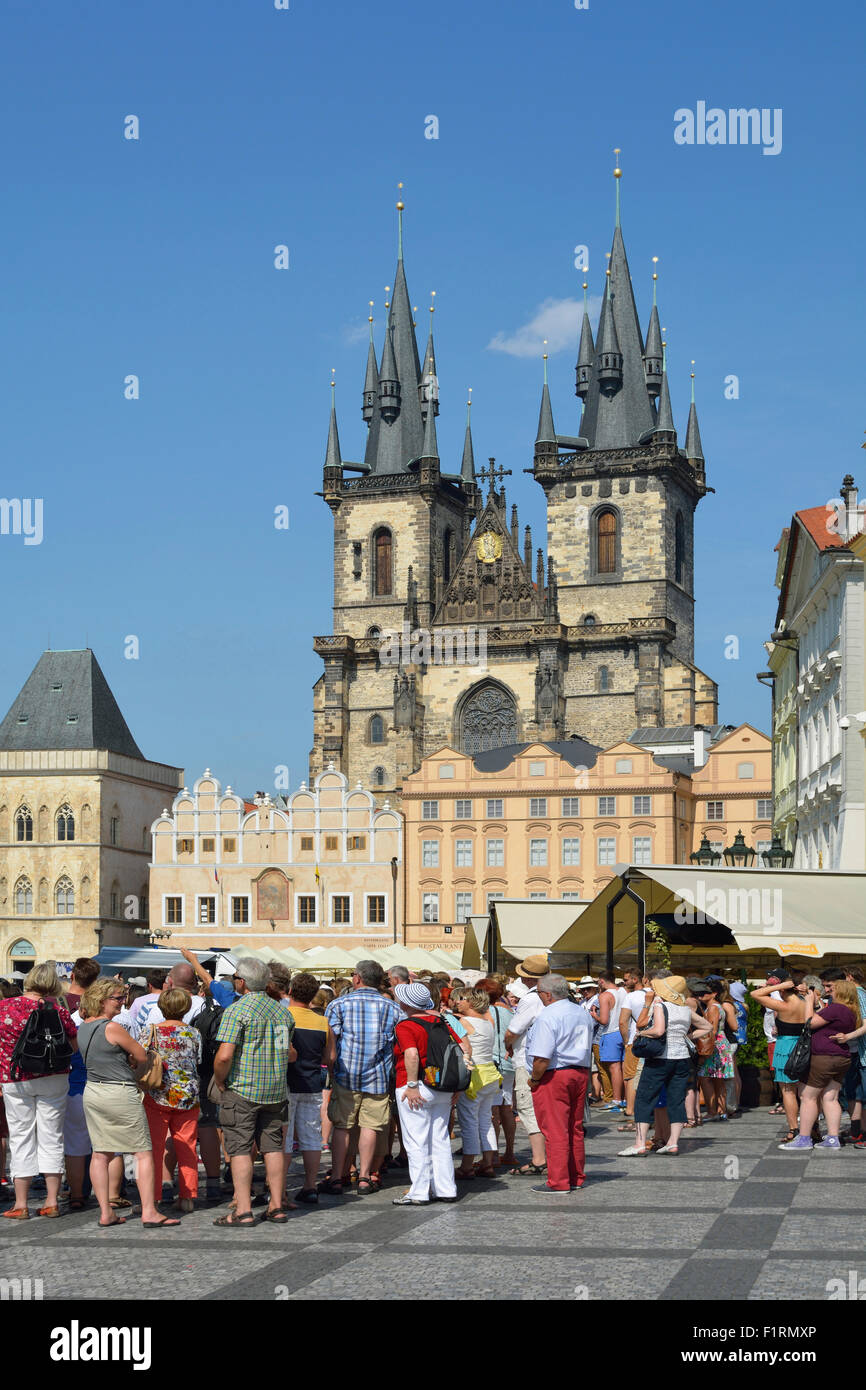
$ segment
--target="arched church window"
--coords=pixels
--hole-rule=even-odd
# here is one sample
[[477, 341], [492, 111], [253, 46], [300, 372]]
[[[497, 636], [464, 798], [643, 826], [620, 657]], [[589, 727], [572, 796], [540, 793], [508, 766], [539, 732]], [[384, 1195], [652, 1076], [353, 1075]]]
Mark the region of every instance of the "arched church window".
[[385, 741], [385, 729], [384, 722], [381, 716], [377, 714], [371, 718], [369, 726], [369, 736], [371, 744], [383, 744]]
[[487, 684], [475, 690], [467, 697], [461, 712], [461, 746], [464, 753], [472, 754], [513, 744], [518, 742], [518, 725], [515, 699], [509, 691], [497, 685]]
[[68, 842], [74, 841], [75, 835], [74, 815], [70, 806], [66, 804], [60, 808], [57, 814], [57, 840]]
[[583, 625], [590, 627], [595, 625], [597, 620], [595, 614], [586, 614], [583, 618]]
[[381, 630], [376, 624], [368, 628], [366, 635], [368, 639], [378, 639], [381, 635]]
[[596, 522], [597, 552], [597, 573], [604, 574], [616, 572], [616, 544], [617, 522], [615, 512], [606, 509], [598, 515]]
[[64, 914], [69, 915], [75, 912], [74, 889], [71, 879], [65, 875], [58, 880], [55, 892], [56, 911], [58, 915]]
[[373, 781], [374, 785], [380, 787], [385, 785], [385, 770], [382, 766], [378, 766], [374, 769], [373, 776]]
[[682, 582], [684, 573], [685, 553], [685, 531], [683, 515], [678, 510], [675, 520], [675, 578], [677, 582]]
[[16, 813], [16, 842], [32, 842], [33, 838], [33, 819], [32, 814], [27, 806], [21, 806]]
[[15, 911], [17, 915], [27, 915], [33, 912], [33, 891], [31, 881], [25, 877], [21, 877], [15, 885]]
[[607, 693], [610, 689], [610, 680], [609, 669], [606, 665], [599, 668], [598, 679], [598, 688], [600, 693]]
[[374, 535], [373, 539], [374, 557], [374, 594], [378, 596], [392, 594], [392, 534], [387, 528], [380, 528]]

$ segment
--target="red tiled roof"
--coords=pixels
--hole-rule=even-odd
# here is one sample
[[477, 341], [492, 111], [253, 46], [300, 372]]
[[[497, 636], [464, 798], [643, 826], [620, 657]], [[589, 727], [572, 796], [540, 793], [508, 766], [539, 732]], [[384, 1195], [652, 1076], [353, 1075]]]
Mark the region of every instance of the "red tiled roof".
[[830, 529], [838, 524], [836, 519], [837, 513], [833, 509], [823, 505], [798, 511], [794, 514], [800, 521], [816, 544], [822, 550], [830, 548], [847, 548], [844, 538], [834, 529]]

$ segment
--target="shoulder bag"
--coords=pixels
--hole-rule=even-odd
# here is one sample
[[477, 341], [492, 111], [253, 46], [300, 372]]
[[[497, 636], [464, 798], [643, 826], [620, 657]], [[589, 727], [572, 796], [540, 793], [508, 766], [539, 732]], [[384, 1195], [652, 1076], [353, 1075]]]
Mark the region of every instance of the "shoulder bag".
[[668, 1016], [665, 1004], [659, 999], [663, 1010], [665, 1025], [665, 1032], [658, 1037], [650, 1037], [643, 1033], [637, 1033], [632, 1044], [632, 1051], [633, 1055], [644, 1060], [662, 1058], [665, 1051]]
[[151, 1024], [147, 1042], [144, 1046], [147, 1054], [147, 1068], [136, 1078], [138, 1087], [147, 1094], [159, 1091], [163, 1087], [164, 1071], [163, 1063], [156, 1046], [156, 1025]]
[[784, 1065], [784, 1073], [800, 1082], [805, 1082], [811, 1066], [812, 1044], [812, 1029], [810, 1024], [807, 1020]]
[[[716, 1048], [716, 1027], [714, 1026], [709, 1033], [697, 1035], [694, 1039], [695, 1052], [698, 1058], [704, 1060], [711, 1058]], [[704, 1017], [708, 1017], [705, 1013]]]

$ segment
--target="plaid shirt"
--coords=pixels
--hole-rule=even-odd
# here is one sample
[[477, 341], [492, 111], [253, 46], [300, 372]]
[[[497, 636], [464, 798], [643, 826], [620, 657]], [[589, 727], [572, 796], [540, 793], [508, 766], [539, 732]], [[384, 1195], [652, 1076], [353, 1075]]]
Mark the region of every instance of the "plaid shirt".
[[354, 990], [332, 1001], [327, 1007], [325, 1016], [336, 1038], [337, 1058], [333, 1074], [335, 1084], [350, 1090], [380, 1095], [388, 1091], [393, 1069], [393, 1045], [396, 1026], [405, 1016], [397, 1003], [381, 995], [376, 989], [366, 987]]
[[287, 1097], [287, 1070], [294, 1020], [288, 1010], [279, 1002], [272, 999], [263, 991], [249, 991], [224, 1011], [217, 1033], [217, 1043], [235, 1043], [235, 1050], [226, 1083], [228, 1088], [255, 1104], [268, 1105], [285, 1101]]

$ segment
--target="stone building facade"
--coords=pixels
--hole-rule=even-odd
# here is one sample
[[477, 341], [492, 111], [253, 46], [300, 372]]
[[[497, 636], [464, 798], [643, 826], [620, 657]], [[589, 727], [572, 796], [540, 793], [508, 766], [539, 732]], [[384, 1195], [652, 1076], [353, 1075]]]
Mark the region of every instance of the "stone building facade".
[[759, 857], [770, 848], [772, 816], [771, 741], [746, 723], [738, 728], [633, 730], [632, 738], [602, 750], [575, 739], [490, 750], [472, 757], [447, 746], [428, 758], [404, 784], [403, 808], [406, 820], [407, 943], [431, 949], [461, 941], [466, 917], [486, 911], [490, 898], [593, 899], [613, 876], [615, 864], [687, 864], [705, 835], [720, 853], [740, 831]]
[[148, 874], [151, 820], [174, 796], [184, 777], [179, 769], [146, 760], [136, 745], [92, 651], [44, 652], [0, 727], [0, 972], [26, 968], [38, 957], [68, 962], [80, 955], [94, 955], [102, 945], [129, 943], [135, 928], [148, 926]]
[[[400, 252], [380, 355], [371, 334], [361, 407], [368, 434], [362, 462], [343, 459], [333, 400], [322, 491], [334, 519], [334, 632], [314, 639], [325, 670], [315, 688], [311, 777], [332, 761], [353, 780], [399, 798], [401, 782], [444, 743], [470, 753], [527, 740], [557, 741], [573, 733], [605, 747], [639, 726], [716, 723], [717, 685], [694, 665], [694, 511], [708, 489], [694, 397], [683, 448], [677, 445], [657, 306], [652, 306], [645, 340], [640, 326], [618, 217], [596, 341], [585, 313], [575, 378], [583, 414], [577, 436], [557, 435], [545, 379], [532, 470], [546, 495], [548, 525], [546, 559], [505, 499], [504, 474], [493, 461], [477, 472], [468, 415], [462, 458], [452, 472], [440, 457], [435, 426], [440, 403], [432, 330], [421, 362], [402, 255], [402, 204], [400, 208]], [[476, 656], [440, 657], [450, 635]]]
[[171, 933], [178, 943], [193, 947], [309, 948], [322, 945], [378, 949], [396, 941], [402, 928], [402, 819], [394, 809], [377, 809], [373, 795], [359, 786], [350, 788], [346, 776], [332, 768], [282, 801], [260, 793], [251, 803], [227, 786], [224, 790], [208, 768], [194, 784], [178, 793], [171, 807], [154, 821], [150, 892], [152, 920]]

